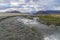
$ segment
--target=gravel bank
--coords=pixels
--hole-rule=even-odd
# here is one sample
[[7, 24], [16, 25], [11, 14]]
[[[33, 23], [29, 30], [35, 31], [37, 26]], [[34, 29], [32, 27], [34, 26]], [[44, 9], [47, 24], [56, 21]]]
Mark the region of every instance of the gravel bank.
[[34, 31], [29, 27], [20, 22], [19, 23], [16, 19], [19, 17], [11, 17], [13, 18], [9, 18], [1, 21], [0, 24], [0, 40], [44, 40], [43, 37], [43, 36], [39, 31], [39, 33], [35, 31]]

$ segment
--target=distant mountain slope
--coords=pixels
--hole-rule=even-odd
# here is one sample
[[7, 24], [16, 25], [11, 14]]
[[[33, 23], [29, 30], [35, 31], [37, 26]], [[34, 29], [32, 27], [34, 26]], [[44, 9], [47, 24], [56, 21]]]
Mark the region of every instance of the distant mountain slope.
[[48, 10], [44, 12], [51, 13], [60, 13], [60, 10]]
[[60, 10], [48, 10], [46, 11], [39, 11], [34, 14], [55, 14], [60, 13]]
[[6, 13], [22, 13], [16, 10], [14, 10], [12, 11], [6, 11]]

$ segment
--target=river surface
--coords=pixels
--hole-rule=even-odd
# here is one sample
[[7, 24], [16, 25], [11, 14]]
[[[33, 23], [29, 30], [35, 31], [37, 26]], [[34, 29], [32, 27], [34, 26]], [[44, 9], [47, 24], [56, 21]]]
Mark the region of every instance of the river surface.
[[23, 17], [21, 18], [17, 18], [18, 21], [24, 23], [26, 25], [30, 26], [31, 28], [34, 27], [38, 32], [42, 32], [44, 35], [44, 40], [60, 40], [60, 27], [59, 29], [60, 26], [58, 26], [52, 25], [54, 24], [47, 26], [49, 25], [42, 24], [35, 19], [37, 18], [32, 19], [28, 19]]
[[[33, 26], [34, 30], [35, 28], [37, 32], [42, 32], [42, 33], [44, 36], [44, 40], [60, 40], [60, 26], [56, 26], [52, 24], [53, 25], [49, 25], [41, 24], [41, 22], [38, 22], [37, 18], [30, 19], [23, 17], [13, 17], [17, 19], [14, 20], [17, 20], [19, 22], [23, 23], [23, 24], [28, 26], [32, 28]], [[10, 20], [10, 19], [9, 18], [9, 20]], [[12, 20], [13, 20], [13, 19], [12, 18]]]

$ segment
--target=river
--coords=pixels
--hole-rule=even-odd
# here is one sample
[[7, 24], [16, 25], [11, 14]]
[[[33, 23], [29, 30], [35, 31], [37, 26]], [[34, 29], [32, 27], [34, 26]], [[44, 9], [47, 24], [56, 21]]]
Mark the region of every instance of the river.
[[50, 25], [49, 26], [44, 24], [42, 24], [35, 19], [36, 18], [32, 19], [28, 19], [23, 17], [21, 18], [16, 19], [20, 22], [24, 23], [26, 25], [30, 26], [31, 28], [34, 27], [39, 33], [41, 31], [44, 35], [44, 40], [60, 40], [60, 27], [59, 29], [60, 26]]
[[[10, 21], [13, 20], [12, 22], [15, 20], [16, 22], [18, 21], [19, 22], [23, 23], [24, 25], [26, 25], [32, 28], [33, 27], [37, 32], [41, 32], [43, 35], [44, 36], [44, 40], [60, 40], [60, 26], [56, 26], [52, 24], [52, 25], [45, 25], [45, 24], [43, 24], [41, 22], [38, 22], [37, 18], [29, 19], [29, 18], [25, 18], [25, 17], [14, 17], [14, 18], [7, 19], [7, 21], [6, 20], [2, 20], [2, 23], [4, 22], [6, 22], [10, 20]], [[11, 27], [9, 27], [4, 29], [13, 29], [14, 27], [11, 28]], [[1, 23], [0, 25], [2, 25]], [[13, 24], [10, 24], [13, 25]], [[1, 30], [1, 27], [0, 30]], [[4, 31], [5, 32], [5, 30]], [[17, 21], [16, 20], [17, 20]], [[9, 22], [8, 23], [9, 23]], [[7, 23], [6, 23], [7, 24]]]

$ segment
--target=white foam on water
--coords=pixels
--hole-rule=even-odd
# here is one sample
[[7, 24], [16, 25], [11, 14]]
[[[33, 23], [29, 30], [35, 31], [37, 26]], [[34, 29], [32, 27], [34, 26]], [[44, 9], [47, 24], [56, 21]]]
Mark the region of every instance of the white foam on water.
[[59, 40], [53, 35], [51, 35], [46, 37], [45, 36], [44, 40]]
[[17, 20], [21, 22], [22, 22], [27, 25], [32, 24], [40, 24], [35, 20], [33, 20], [25, 18], [18, 18]]

